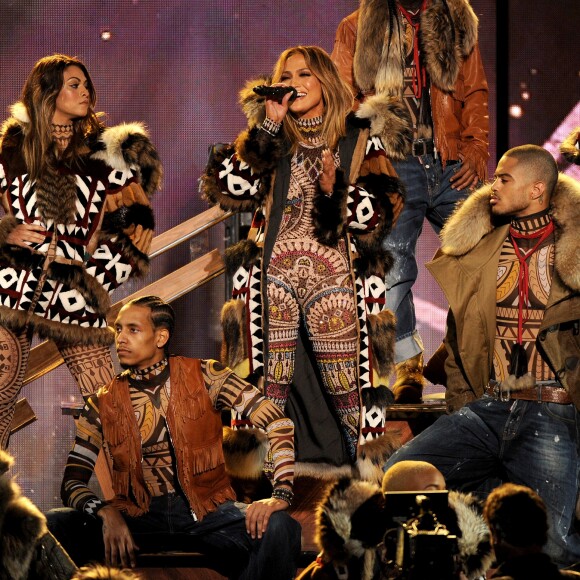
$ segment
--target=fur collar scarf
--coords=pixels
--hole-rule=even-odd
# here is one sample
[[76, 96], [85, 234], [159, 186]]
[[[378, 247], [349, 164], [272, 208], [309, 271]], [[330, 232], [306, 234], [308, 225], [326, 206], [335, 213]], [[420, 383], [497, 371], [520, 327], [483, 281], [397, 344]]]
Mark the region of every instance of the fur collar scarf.
[[[93, 138], [89, 137], [87, 141], [89, 148], [87, 152], [92, 159], [100, 160], [113, 169], [125, 171], [135, 167], [139, 174], [140, 182], [148, 198], [161, 187], [162, 173], [162, 166], [157, 152], [151, 142], [147, 131], [143, 123], [135, 123], [124, 123], [114, 126], [105, 128], [101, 133]], [[16, 102], [10, 108], [11, 116], [3, 125], [0, 136], [0, 154], [10, 156], [19, 156], [22, 164], [20, 153], [22, 140], [28, 129], [30, 118], [25, 105], [21, 102]]]
[[[467, 0], [431, 0], [420, 19], [420, 43], [427, 70], [433, 84], [443, 91], [452, 91], [456, 83], [463, 60], [475, 47], [478, 37], [478, 18]], [[388, 0], [361, 0], [357, 28], [357, 38], [353, 66], [354, 78], [357, 85], [362, 91], [370, 91], [374, 89], [377, 93], [386, 93], [392, 96], [399, 96], [403, 86], [403, 75], [402, 58], [392, 58], [393, 55], [402, 55], [404, 51], [402, 34], [398, 34], [396, 30], [404, 30], [404, 22], [400, 14], [395, 15], [400, 25], [394, 24], [395, 31], [391, 36], [390, 47], [388, 51], [389, 4]]]
[[[555, 268], [565, 285], [574, 291], [580, 291], [580, 252], [578, 252], [578, 225], [580, 221], [580, 183], [561, 173], [551, 200], [551, 211], [556, 229], [556, 241]], [[462, 256], [470, 251], [488, 234], [498, 227], [491, 214], [489, 202], [490, 186], [486, 185], [475, 192], [460, 206], [456, 210], [445, 225], [441, 233], [442, 252], [450, 256]]]

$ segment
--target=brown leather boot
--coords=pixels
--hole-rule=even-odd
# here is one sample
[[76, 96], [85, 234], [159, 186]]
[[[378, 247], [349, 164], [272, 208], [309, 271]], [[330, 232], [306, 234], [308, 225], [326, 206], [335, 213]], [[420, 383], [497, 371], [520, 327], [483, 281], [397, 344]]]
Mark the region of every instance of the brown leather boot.
[[423, 354], [421, 353], [411, 358], [396, 364], [396, 374], [397, 378], [392, 388], [396, 404], [414, 404], [422, 402], [422, 391], [426, 381], [423, 375]]

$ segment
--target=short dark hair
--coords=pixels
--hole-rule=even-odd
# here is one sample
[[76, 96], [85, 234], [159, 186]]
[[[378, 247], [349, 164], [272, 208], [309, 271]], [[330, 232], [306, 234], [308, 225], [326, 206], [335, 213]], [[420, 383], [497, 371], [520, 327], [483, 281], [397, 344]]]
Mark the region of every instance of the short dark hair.
[[489, 526], [493, 537], [517, 547], [542, 546], [546, 543], [548, 526], [546, 508], [544, 503], [538, 494], [528, 487], [511, 483], [506, 483], [494, 489], [488, 497], [484, 507], [483, 515]]
[[169, 341], [172, 337], [175, 325], [175, 314], [173, 309], [170, 304], [169, 304], [157, 296], [150, 295], [133, 299], [124, 306], [138, 306], [150, 308], [151, 315], [150, 316], [154, 329], [165, 328], [169, 331]]
[[512, 148], [505, 153], [504, 156], [516, 159], [527, 166], [535, 179], [542, 181], [546, 184], [547, 195], [551, 196], [558, 180], [558, 168], [554, 158], [545, 148], [531, 144], [527, 144]]

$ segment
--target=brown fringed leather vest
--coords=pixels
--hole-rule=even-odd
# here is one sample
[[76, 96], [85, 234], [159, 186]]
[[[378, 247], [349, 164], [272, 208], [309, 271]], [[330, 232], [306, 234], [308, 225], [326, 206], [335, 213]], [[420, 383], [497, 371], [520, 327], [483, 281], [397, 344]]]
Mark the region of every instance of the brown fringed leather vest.
[[[226, 471], [222, 443], [222, 428], [221, 413], [213, 408], [202, 376], [200, 360], [181, 357], [170, 357], [170, 379], [171, 391], [166, 420], [176, 459], [178, 481], [188, 500], [192, 510], [199, 520], [226, 500], [235, 500], [235, 494]], [[151, 497], [144, 481], [141, 463], [141, 439], [131, 403], [127, 378], [121, 375], [99, 391], [99, 406], [103, 435], [113, 460], [113, 487], [115, 494], [112, 505], [131, 516], [140, 516], [148, 511]]]

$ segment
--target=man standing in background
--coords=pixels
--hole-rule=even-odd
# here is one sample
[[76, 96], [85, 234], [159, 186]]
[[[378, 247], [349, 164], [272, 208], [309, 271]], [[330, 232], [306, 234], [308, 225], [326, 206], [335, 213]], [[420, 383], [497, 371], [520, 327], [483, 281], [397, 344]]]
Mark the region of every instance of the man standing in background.
[[423, 388], [423, 343], [417, 330], [412, 291], [418, 272], [415, 255], [417, 242], [426, 217], [437, 234], [454, 209], [485, 176], [488, 157], [488, 87], [478, 47], [478, 19], [467, 0], [361, 0], [360, 8], [342, 21], [337, 30], [332, 57], [341, 75], [352, 86], [359, 109], [373, 109], [380, 113], [370, 132], [380, 136], [397, 172], [407, 189], [405, 206], [396, 226], [383, 244], [392, 253], [396, 263], [387, 276], [387, 302], [397, 319], [395, 360], [397, 364], [397, 378], [393, 388], [397, 403], [420, 402]]

